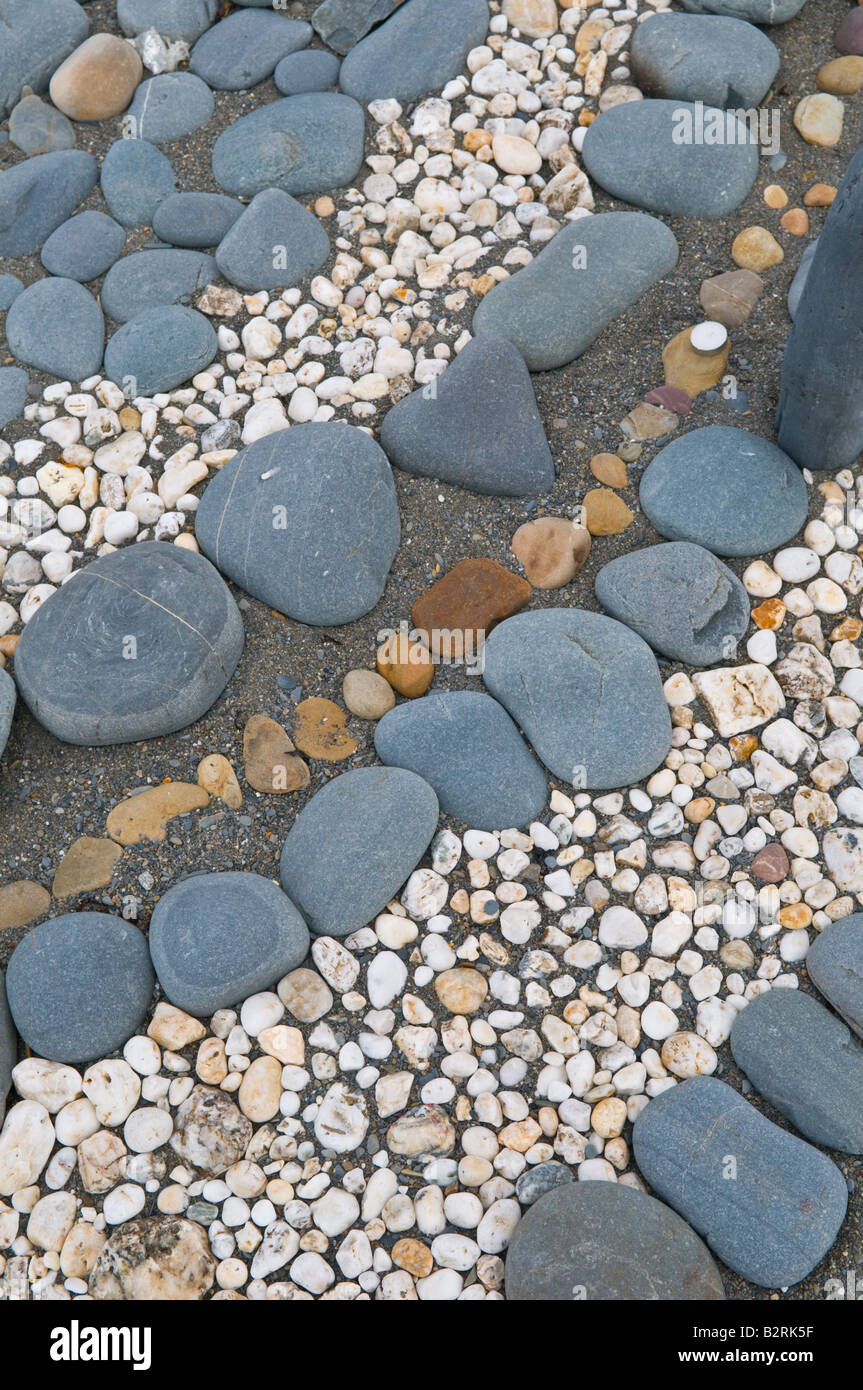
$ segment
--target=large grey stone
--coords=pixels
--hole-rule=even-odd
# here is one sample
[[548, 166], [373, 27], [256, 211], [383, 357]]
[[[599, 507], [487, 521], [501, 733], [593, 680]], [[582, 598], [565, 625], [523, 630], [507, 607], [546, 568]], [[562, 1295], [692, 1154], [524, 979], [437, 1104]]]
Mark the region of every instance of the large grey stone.
[[103, 1057], [119, 1049], [138, 1030], [151, 1000], [155, 980], [144, 935], [136, 926], [108, 913], [83, 912], [65, 914], [48, 920], [29, 931], [13, 952], [7, 971], [6, 986], [10, 1012], [21, 1038], [38, 1057], [75, 1065]]
[[312, 29], [308, 23], [288, 18], [271, 10], [241, 9], [221, 20], [198, 39], [190, 55], [189, 66], [192, 73], [200, 77], [212, 88], [219, 90], [244, 90], [252, 87], [270, 75], [283, 57], [307, 46], [312, 36]]
[[374, 441], [356, 427], [336, 422], [303, 424], [264, 437], [240, 452], [215, 474], [204, 493], [196, 515], [196, 535], [201, 548], [222, 573], [263, 602], [294, 619], [313, 625], [339, 625], [355, 620], [373, 608], [380, 597], [399, 542], [400, 524], [393, 477], [384, 453]]
[[750, 602], [743, 584], [732, 571], [705, 548], [686, 542], [675, 542], [638, 549], [611, 561], [598, 572], [594, 586], [599, 603], [615, 618], [629, 626], [659, 653], [700, 667], [732, 656], [750, 621]]
[[724, 556], [763, 555], [790, 540], [804, 526], [808, 510], [808, 492], [802, 475], [791, 459], [772, 443], [746, 431], [724, 426], [711, 426], [687, 432], [664, 447], [649, 464], [642, 477], [639, 494], [642, 509], [660, 534], [672, 540], [691, 541]]
[[[587, 130], [582, 152], [584, 165], [591, 177], [609, 194], [652, 212], [686, 217], [719, 218], [738, 208], [752, 187], [758, 172], [759, 149], [746, 124], [730, 111], [673, 100], [651, 99], [614, 106], [600, 115]], [[706, 143], [715, 128], [721, 130], [723, 143]]]
[[215, 258], [199, 250], [168, 248], [135, 252], [118, 260], [108, 272], [102, 285], [101, 301], [104, 311], [117, 322], [123, 323], [147, 310], [187, 299], [213, 281], [219, 275]]
[[634, 28], [631, 49], [631, 63], [634, 80], [647, 95], [689, 101], [701, 101], [713, 107], [749, 108], [758, 106], [771, 86], [779, 67], [779, 52], [767, 36], [750, 24], [737, 19], [708, 15], [701, 16], [667, 12], [650, 16]]
[[98, 167], [91, 153], [79, 150], [66, 150], [35, 156], [0, 173], [0, 256], [18, 256], [28, 254], [37, 249], [60, 224], [67, 220], [96, 184], [98, 176]]
[[326, 230], [314, 214], [290, 195], [277, 187], [259, 192], [221, 240], [216, 250], [216, 262], [223, 276], [241, 289], [254, 290], [290, 287], [321, 267], [329, 254], [330, 242]]
[[438, 803], [434, 791], [422, 778], [401, 768], [371, 768], [355, 769], [333, 779], [312, 797], [294, 821], [283, 846], [280, 870], [282, 887], [304, 916], [313, 934], [344, 937], [375, 919], [413, 871], [431, 841], [437, 825]]
[[94, 560], [39, 608], [25, 628], [17, 647], [15, 667], [19, 693], [40, 723], [65, 742], [97, 746], [154, 738], [184, 728], [205, 713], [223, 691], [240, 659], [244, 635], [239, 610], [222, 580], [203, 555], [162, 542], [143, 542]]
[[722, 1279], [709, 1251], [691, 1228], [673, 1210], [639, 1190], [608, 1182], [570, 1182], [541, 1196], [520, 1220], [507, 1250], [505, 1276], [506, 1301], [659, 1301], [712, 1301], [724, 1299]]
[[117, 0], [117, 20], [124, 34], [133, 37], [154, 27], [160, 35], [169, 40], [182, 40], [191, 44], [213, 23], [221, 6], [221, 0]]
[[84, 282], [92, 280], [103, 274], [119, 257], [125, 244], [126, 232], [113, 218], [97, 210], [86, 210], [75, 215], [55, 230], [44, 244], [41, 254], [42, 264], [50, 274]]
[[0, 367], [0, 429], [21, 414], [26, 403], [28, 388], [28, 378], [26, 372], [18, 367]]
[[427, 92], [439, 89], [462, 72], [468, 52], [485, 41], [489, 20], [487, 0], [407, 0], [386, 21], [353, 46], [342, 64], [340, 79], [341, 89], [365, 104], [378, 98], [395, 98], [402, 102], [414, 100]]
[[140, 313], [123, 325], [109, 340], [105, 348], [104, 365], [106, 376], [124, 389], [128, 399], [170, 390], [185, 383], [213, 362], [217, 352], [217, 337], [209, 321], [197, 311], [178, 305], [164, 305]]
[[154, 909], [149, 926], [149, 948], [158, 979], [168, 1001], [194, 1015], [208, 1016], [218, 1009], [236, 1005], [251, 994], [271, 987], [281, 976], [303, 963], [309, 948], [309, 931], [299, 912], [276, 884], [254, 872], [203, 873], [183, 880], [164, 894]]
[[773, 989], [751, 1001], [736, 1018], [729, 1039], [734, 1060], [756, 1088], [800, 1133], [816, 1144], [854, 1154], [863, 1153], [863, 1050], [843, 1023], [813, 997], [795, 989]]
[[507, 338], [518, 348], [531, 371], [543, 371], [562, 366], [581, 355], [608, 325], [636, 303], [649, 288], [673, 270], [679, 254], [674, 234], [660, 221], [640, 213], [614, 212], [579, 219], [563, 228], [531, 263], [497, 285], [481, 302], [473, 318], [473, 333]]
[[76, 382], [95, 374], [101, 366], [104, 344], [104, 318], [99, 304], [86, 288], [75, 280], [58, 277], [48, 277], [31, 283], [12, 304], [6, 317], [6, 336], [10, 351], [22, 362], [41, 371]]
[[112, 215], [125, 227], [151, 226], [156, 207], [176, 190], [173, 169], [167, 157], [146, 139], [118, 139], [110, 147], [101, 166], [101, 190]]
[[5, 975], [0, 971], [0, 1125], [5, 1117], [6, 1103], [11, 1085], [11, 1073], [17, 1059], [17, 1036], [6, 999]]
[[175, 71], [156, 75], [140, 83], [123, 121], [134, 120], [136, 136], [156, 144], [164, 143], [195, 131], [209, 120], [214, 111], [214, 100], [210, 86], [191, 72]]
[[420, 775], [433, 787], [443, 812], [473, 828], [494, 829], [521, 827], [539, 817], [548, 800], [546, 777], [501, 704], [480, 692], [457, 691], [431, 694], [398, 705], [385, 714], [375, 728], [375, 749], [383, 764], [402, 767]]
[[717, 1256], [731, 1269], [754, 1284], [769, 1288], [791, 1287], [806, 1277], [830, 1249], [843, 1221], [847, 1205], [847, 1188], [841, 1172], [824, 1154], [770, 1122], [731, 1087], [714, 1077], [700, 1076], [685, 1081], [655, 1097], [636, 1119], [634, 1130], [634, 1157], [646, 1181], [700, 1233]]
[[328, 46], [343, 55], [374, 26], [390, 16], [405, 0], [322, 0], [311, 16], [312, 26]]
[[655, 657], [639, 636], [609, 617], [576, 609], [552, 608], [516, 614], [496, 627], [485, 642], [483, 680], [490, 691], [507, 709], [553, 775], [579, 790], [616, 788], [633, 784], [654, 771], [667, 755], [671, 739], [671, 723]]
[[341, 94], [316, 92], [278, 99], [238, 119], [219, 136], [212, 149], [212, 168], [215, 181], [228, 192], [248, 199], [266, 188], [277, 187], [295, 196], [324, 192], [353, 182], [363, 162], [364, 119], [362, 109], [352, 98]]
[[36, 91], [45, 91], [56, 67], [87, 37], [89, 25], [85, 11], [73, 0], [0, 0], [0, 29], [2, 36], [0, 47], [0, 119], [4, 118], [17, 100], [23, 87], [30, 86]]
[[9, 735], [16, 702], [16, 684], [5, 670], [0, 669], [0, 756], [2, 756]]
[[174, 193], [158, 206], [153, 216], [153, 230], [161, 240], [175, 246], [196, 248], [217, 246], [244, 211], [243, 204], [227, 195], [203, 192]]
[[797, 14], [806, 0], [682, 0], [683, 8], [692, 13], [702, 14], [706, 13], [739, 18], [757, 24], [769, 24], [786, 22]]
[[[859, 1036], [863, 1037], [863, 912], [850, 915], [832, 924], [817, 936], [806, 958], [806, 966], [811, 979], [820, 992]], [[860, 837], [860, 833], [852, 830], [847, 833]]]

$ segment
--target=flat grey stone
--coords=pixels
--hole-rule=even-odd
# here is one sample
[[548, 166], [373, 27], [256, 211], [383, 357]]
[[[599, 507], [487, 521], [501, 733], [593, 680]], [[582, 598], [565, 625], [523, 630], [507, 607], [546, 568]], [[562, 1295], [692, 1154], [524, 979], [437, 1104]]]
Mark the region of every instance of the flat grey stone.
[[386, 713], [375, 727], [375, 749], [383, 764], [405, 768], [423, 777], [435, 790], [442, 811], [473, 828], [495, 830], [523, 826], [539, 817], [548, 800], [548, 788], [544, 772], [523, 741], [513, 721], [498, 702], [478, 691], [433, 692], [422, 698], [401, 703]]
[[634, 630], [654, 649], [667, 656], [699, 667], [732, 657], [750, 622], [750, 603], [745, 588], [735, 574], [706, 548], [686, 542], [673, 542], [638, 549], [611, 561], [598, 572], [594, 588], [600, 604], [615, 618]]
[[248, 291], [291, 287], [322, 266], [330, 252], [330, 240], [324, 227], [311, 211], [278, 187], [258, 193], [220, 240], [215, 257], [219, 272], [235, 286]]
[[387, 18], [403, 0], [323, 0], [314, 11], [311, 17], [312, 26], [320, 36], [335, 52], [343, 55], [375, 25]]
[[50, 274], [84, 282], [97, 278], [110, 268], [122, 253], [126, 238], [125, 230], [113, 218], [97, 210], [86, 210], [75, 215], [55, 230], [43, 245], [41, 256], [42, 264]]
[[184, 300], [203, 289], [217, 277], [218, 269], [214, 258], [200, 250], [166, 248], [135, 252], [116, 262], [105, 277], [101, 293], [101, 301], [104, 311], [117, 322], [123, 323], [146, 310]]
[[758, 106], [771, 86], [779, 67], [779, 52], [767, 36], [750, 24], [738, 19], [709, 15], [690, 15], [668, 12], [654, 15], [634, 27], [631, 48], [631, 64], [634, 80], [646, 95], [689, 101], [701, 101], [710, 106], [721, 108], [753, 108]]
[[16, 102], [24, 86], [29, 86], [37, 92], [45, 90], [53, 73], [65, 58], [87, 37], [89, 25], [86, 13], [74, 0], [12, 0], [0, 0], [0, 27], [4, 35], [0, 49], [0, 119], [4, 118]]
[[844, 1177], [836, 1166], [819, 1151], [770, 1122], [731, 1087], [714, 1077], [701, 1076], [686, 1080], [654, 1098], [638, 1116], [634, 1126], [634, 1156], [641, 1174], [656, 1192], [685, 1218], [729, 1268], [760, 1287], [781, 1288], [792, 1286], [803, 1280], [829, 1251], [844, 1219], [848, 1195]]
[[692, 13], [707, 13], [738, 18], [757, 24], [769, 24], [786, 22], [797, 14], [806, 0], [682, 0], [683, 8]]
[[12, 110], [9, 120], [9, 140], [27, 156], [74, 148], [76, 141], [74, 127], [67, 117], [32, 93], [22, 98]]
[[0, 757], [4, 751], [10, 730], [16, 702], [16, 684], [5, 670], [0, 669]]
[[364, 118], [362, 108], [351, 98], [342, 94], [317, 92], [282, 98], [239, 118], [220, 135], [213, 146], [212, 168], [215, 181], [228, 192], [248, 199], [267, 188], [277, 187], [295, 196], [326, 192], [353, 182], [363, 162]]
[[158, 737], [186, 727], [209, 709], [229, 682], [242, 652], [244, 634], [240, 614], [225, 584], [206, 559], [198, 553], [162, 542], [144, 542], [96, 559], [46, 601], [27, 624], [16, 649], [16, 677], [19, 693], [40, 723], [59, 738], [70, 743], [99, 746]]
[[609, 617], [578, 609], [551, 608], [517, 614], [496, 626], [485, 643], [483, 680], [490, 692], [504, 705], [553, 775], [583, 791], [629, 786], [652, 773], [667, 755], [671, 740], [671, 721], [654, 655], [640, 637]]
[[156, 974], [167, 999], [176, 1006], [196, 1016], [210, 1016], [215, 1010], [236, 1005], [252, 994], [271, 987], [283, 975], [301, 964], [309, 951], [309, 931], [299, 912], [275, 883], [253, 872], [203, 873], [183, 880], [164, 894], [153, 911], [149, 928], [149, 947]]
[[[835, 922], [817, 936], [806, 958], [806, 967], [811, 979], [819, 991], [857, 1034], [863, 1037], [863, 913], [857, 912]], [[861, 837], [853, 829], [849, 834]]]
[[166, 40], [182, 40], [192, 44], [214, 21], [220, 8], [221, 0], [117, 0], [117, 19], [123, 33], [133, 37], [153, 27]]
[[518, 348], [531, 371], [543, 371], [562, 366], [581, 355], [609, 324], [632, 307], [654, 284], [672, 271], [678, 259], [678, 245], [672, 232], [655, 218], [632, 212], [611, 212], [577, 220], [565, 226], [533, 261], [493, 288], [482, 300], [473, 318], [473, 333], [507, 338]]
[[691, 541], [723, 556], [762, 555], [785, 544], [804, 526], [808, 512], [808, 493], [802, 475], [791, 459], [771, 442], [741, 429], [722, 426], [711, 426], [687, 432], [664, 447], [647, 466], [640, 483], [640, 501], [643, 511], [659, 533], [671, 540]]
[[178, 305], [164, 305], [140, 313], [120, 327], [106, 345], [104, 359], [105, 375], [124, 389], [127, 399], [171, 390], [185, 383], [213, 362], [217, 354], [217, 337], [209, 321], [197, 311]]
[[104, 319], [99, 303], [78, 281], [59, 277], [48, 277], [30, 284], [15, 300], [7, 313], [6, 336], [10, 351], [23, 363], [60, 378], [80, 381], [98, 372], [101, 365], [104, 345]]
[[22, 281], [16, 276], [9, 274], [0, 274], [0, 312], [5, 312], [17, 296], [22, 292], [25, 287]]
[[409, 877], [429, 845], [437, 827], [438, 803], [433, 790], [423, 779], [402, 768], [359, 768], [335, 777], [313, 796], [294, 821], [282, 849], [280, 871], [282, 888], [300, 910], [313, 934], [345, 937], [374, 919]]
[[305, 22], [288, 18], [271, 10], [241, 9], [221, 20], [199, 38], [192, 49], [189, 61], [190, 72], [202, 78], [212, 88], [219, 90], [243, 90], [251, 88], [272, 74], [279, 61], [287, 55], [307, 46], [312, 36], [311, 26]]
[[813, 997], [795, 989], [776, 988], [754, 999], [738, 1014], [731, 1031], [730, 1044], [735, 1061], [756, 1088], [801, 1134], [816, 1144], [854, 1154], [863, 1153], [863, 1049], [840, 1020]]
[[[735, 114], [710, 107], [696, 108], [692, 103], [662, 99], [652, 99], [615, 106], [605, 111], [589, 126], [581, 154], [587, 172], [605, 191], [625, 201], [655, 213], [712, 219], [722, 217], [739, 207], [753, 185], [758, 172], [759, 148], [746, 126]], [[724, 143], [705, 143], [703, 135], [710, 135], [714, 121], [722, 131]]]
[[151, 226], [156, 207], [176, 190], [173, 169], [168, 158], [149, 141], [138, 139], [119, 139], [109, 148], [101, 167], [101, 190], [112, 215], [125, 227]]
[[550, 490], [555, 480], [554, 465], [526, 365], [518, 349], [504, 337], [481, 336], [470, 340], [441, 376], [402, 399], [385, 414], [380, 441], [392, 463], [410, 474], [435, 478], [484, 494], [513, 496], [534, 495]]
[[243, 204], [227, 195], [203, 192], [172, 193], [156, 210], [153, 219], [153, 231], [161, 240], [174, 246], [196, 248], [217, 246], [244, 211]]
[[714, 1301], [724, 1299], [722, 1279], [709, 1251], [691, 1228], [673, 1210], [641, 1191], [610, 1182], [571, 1182], [541, 1196], [519, 1222], [507, 1250], [505, 1279], [507, 1301], [610, 1301]]
[[11, 956], [5, 980], [10, 1011], [20, 1036], [38, 1057], [75, 1065], [101, 1058], [121, 1048], [142, 1023], [152, 997], [154, 978], [145, 936], [136, 926], [107, 913], [82, 912], [65, 914], [43, 922], [28, 932]]
[[5, 1117], [6, 1102], [11, 1086], [11, 1074], [17, 1059], [17, 1036], [6, 999], [5, 975], [0, 971], [0, 1125]]
[[196, 131], [209, 120], [214, 110], [213, 94], [208, 84], [191, 72], [175, 71], [155, 75], [140, 83], [123, 121], [135, 120], [135, 135], [157, 145]]
[[395, 98], [402, 102], [411, 101], [430, 91], [439, 89], [462, 72], [468, 52], [485, 41], [490, 17], [486, 0], [406, 0], [389, 18], [351, 48], [341, 67], [340, 84], [343, 90], [365, 104], [377, 98]]
[[355, 620], [372, 609], [381, 596], [399, 542], [400, 522], [392, 474], [383, 451], [368, 435], [348, 424], [329, 422], [296, 425], [262, 438], [240, 452], [215, 474], [204, 493], [196, 515], [196, 535], [201, 548], [219, 570], [252, 595], [295, 620], [314, 625], [340, 625]]
[[322, 50], [309, 50], [288, 55], [280, 61], [274, 72], [274, 80], [278, 90], [287, 96], [314, 91], [325, 91], [337, 85], [340, 65], [335, 55]]
[[70, 150], [34, 156], [0, 173], [0, 256], [18, 256], [34, 252], [60, 224], [67, 220], [96, 184], [98, 177], [98, 167], [93, 156], [86, 151]]
[[0, 429], [21, 414], [26, 403], [28, 387], [28, 375], [23, 369], [16, 367], [0, 367]]
[[817, 249], [819, 238], [815, 237], [805, 248], [801, 257], [799, 265], [788, 291], [787, 302], [789, 315], [794, 321], [808, 277], [809, 271]]

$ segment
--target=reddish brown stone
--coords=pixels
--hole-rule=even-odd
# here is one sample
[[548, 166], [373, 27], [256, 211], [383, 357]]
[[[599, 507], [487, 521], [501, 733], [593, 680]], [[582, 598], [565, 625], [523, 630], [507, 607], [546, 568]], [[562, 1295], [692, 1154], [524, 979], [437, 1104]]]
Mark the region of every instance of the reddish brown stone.
[[788, 874], [790, 865], [788, 856], [785, 850], [781, 845], [774, 843], [766, 846], [756, 855], [750, 866], [753, 876], [763, 882], [772, 883], [778, 883], [784, 881]]
[[692, 398], [683, 390], [675, 386], [661, 386], [650, 391], [643, 397], [647, 403], [662, 406], [679, 415], [685, 416], [690, 413], [692, 406]]
[[412, 623], [424, 644], [435, 654], [455, 661], [474, 655], [487, 634], [499, 622], [522, 609], [529, 601], [533, 589], [527, 581], [488, 558], [470, 558], [459, 563], [415, 602], [411, 611]]

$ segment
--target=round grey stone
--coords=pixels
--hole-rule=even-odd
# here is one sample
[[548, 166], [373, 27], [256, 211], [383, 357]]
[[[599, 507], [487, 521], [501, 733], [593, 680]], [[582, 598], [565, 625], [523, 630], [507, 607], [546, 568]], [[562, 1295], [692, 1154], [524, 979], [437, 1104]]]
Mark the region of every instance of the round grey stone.
[[203, 192], [174, 193], [164, 200], [155, 211], [153, 219], [153, 230], [161, 240], [174, 246], [196, 248], [217, 246], [244, 211], [243, 204], [227, 195]]
[[161, 202], [175, 191], [175, 179], [173, 169], [168, 158], [149, 141], [136, 139], [119, 139], [110, 146], [101, 167], [101, 190], [112, 215], [125, 227], [151, 226], [155, 210]]
[[220, 135], [213, 146], [212, 168], [215, 181], [228, 192], [248, 199], [266, 188], [277, 187], [295, 196], [320, 193], [353, 183], [363, 162], [364, 116], [361, 106], [351, 98], [342, 94], [313, 92], [276, 100], [238, 119]]
[[863, 1037], [863, 913], [857, 912], [834, 923], [817, 936], [806, 958], [806, 967], [811, 979], [819, 991], [857, 1034]]
[[28, 375], [23, 369], [16, 367], [0, 367], [0, 429], [21, 414], [26, 403], [28, 388]]
[[135, 121], [134, 131], [137, 137], [159, 144], [184, 136], [200, 128], [210, 119], [214, 110], [213, 94], [207, 83], [192, 73], [175, 71], [155, 75], [140, 84], [124, 117], [124, 121]]
[[634, 80], [647, 95], [703, 103], [714, 107], [753, 108], [758, 106], [770, 88], [779, 68], [779, 52], [767, 36], [752, 25], [738, 19], [709, 15], [689, 15], [669, 12], [650, 16], [634, 28], [631, 47], [631, 64]]
[[218, 276], [218, 268], [214, 258], [200, 250], [166, 248], [136, 252], [121, 259], [110, 269], [103, 282], [101, 300], [104, 311], [116, 321], [122, 323], [147, 310], [181, 301], [202, 290]]
[[16, 688], [15, 683], [4, 669], [0, 669], [0, 757], [4, 751], [10, 730], [16, 702]]
[[153, 27], [162, 37], [170, 41], [179, 40], [192, 43], [213, 23], [220, 8], [220, 0], [117, 0], [117, 21], [125, 35], [133, 37]]
[[365, 104], [377, 98], [395, 98], [402, 102], [412, 101], [430, 91], [439, 89], [461, 73], [470, 50], [484, 43], [488, 31], [489, 13], [486, 0], [407, 0], [393, 14], [352, 48], [342, 64], [340, 79], [341, 89]]
[[75, 215], [55, 230], [44, 244], [41, 254], [42, 264], [50, 274], [84, 282], [97, 278], [112, 266], [122, 252], [126, 237], [124, 229], [111, 217], [97, 210], [86, 210]]
[[254, 290], [290, 287], [321, 267], [331, 251], [329, 237], [317, 217], [289, 194], [278, 188], [270, 188], [257, 194], [236, 222], [227, 230], [216, 251], [217, 266], [225, 278], [241, 289]]
[[339, 59], [333, 54], [321, 49], [292, 53], [280, 61], [274, 72], [274, 80], [278, 90], [287, 96], [314, 91], [325, 91], [337, 85], [340, 66]]
[[0, 0], [0, 28], [3, 34], [3, 41], [0, 47], [0, 120], [17, 101], [23, 86], [31, 86], [36, 92], [45, 90], [53, 73], [61, 63], [87, 36], [89, 24], [85, 11], [72, 0]]
[[209, 321], [197, 311], [178, 305], [164, 305], [140, 313], [123, 325], [109, 340], [105, 350], [105, 371], [108, 378], [122, 387], [128, 399], [170, 390], [183, 384], [210, 364], [217, 355], [217, 337]]
[[30, 284], [15, 300], [7, 313], [6, 336], [10, 351], [23, 363], [60, 378], [80, 381], [98, 372], [101, 365], [104, 345], [104, 320], [101, 308], [89, 291], [76, 281], [59, 277], [48, 277]]
[[312, 28], [307, 22], [287, 18], [270, 10], [243, 9], [236, 11], [220, 21], [200, 37], [191, 51], [189, 69], [216, 90], [244, 90], [252, 87], [272, 74], [279, 61], [287, 55], [307, 46], [312, 37]]
[[35, 156], [0, 173], [0, 208], [4, 209], [0, 229], [0, 256], [14, 257], [28, 254], [38, 249], [55, 228], [67, 220], [96, 184], [98, 177], [98, 164], [89, 152], [78, 150], [66, 150]]

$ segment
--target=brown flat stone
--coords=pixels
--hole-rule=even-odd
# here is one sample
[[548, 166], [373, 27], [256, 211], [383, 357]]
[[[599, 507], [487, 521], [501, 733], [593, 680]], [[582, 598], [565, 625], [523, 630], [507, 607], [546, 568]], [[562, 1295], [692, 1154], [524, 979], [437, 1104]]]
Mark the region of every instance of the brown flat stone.
[[742, 325], [750, 315], [763, 289], [763, 282], [753, 271], [742, 269], [723, 273], [703, 281], [700, 290], [700, 301], [708, 318], [720, 322], [730, 330]]
[[663, 407], [642, 402], [633, 409], [620, 423], [621, 428], [628, 438], [634, 441], [645, 441], [660, 438], [670, 433], [677, 427], [678, 418], [675, 413]]
[[686, 391], [677, 386], [663, 385], [649, 391], [644, 398], [646, 403], [662, 406], [678, 415], [686, 416], [690, 413], [692, 406], [692, 399]]
[[687, 328], [676, 335], [664, 348], [662, 358], [666, 385], [680, 388], [692, 399], [715, 386], [721, 381], [727, 366], [730, 350], [730, 343], [727, 339], [724, 346], [716, 352], [702, 353], [693, 348], [690, 340], [691, 328]]
[[146, 839], [161, 841], [166, 838], [166, 822], [182, 813], [205, 807], [209, 802], [209, 796], [201, 787], [183, 782], [172, 782], [150, 788], [119, 803], [109, 814], [106, 824], [107, 834], [121, 845], [134, 844]]
[[244, 769], [247, 782], [255, 791], [279, 794], [298, 790], [310, 784], [309, 766], [296, 754], [293, 743], [286, 731], [279, 723], [263, 715], [253, 715], [246, 723], [243, 736]]
[[47, 911], [51, 901], [51, 896], [43, 886], [32, 881], [20, 880], [0, 887], [0, 930], [17, 928], [26, 925]]
[[412, 623], [426, 646], [436, 655], [459, 661], [475, 653], [496, 624], [524, 608], [531, 596], [531, 585], [524, 579], [484, 556], [463, 560], [417, 600], [411, 610]]
[[788, 210], [780, 220], [780, 225], [793, 236], [804, 236], [808, 234], [810, 226], [810, 218], [803, 208], [796, 207]]
[[220, 800], [231, 809], [239, 809], [242, 805], [242, 793], [234, 770], [229, 760], [221, 754], [214, 753], [206, 756], [199, 764], [197, 772], [197, 780], [199, 785], [212, 796]]
[[143, 75], [142, 62], [136, 50], [122, 39], [107, 33], [97, 33], [85, 40], [57, 69], [51, 79], [49, 90], [51, 100], [58, 109], [75, 121], [97, 121], [119, 114], [127, 108]]
[[837, 187], [819, 182], [811, 185], [804, 195], [803, 200], [805, 207], [826, 207], [831, 206], [837, 194]]
[[[547, 590], [560, 588], [571, 582], [588, 557], [591, 545], [590, 533], [565, 517], [541, 517], [523, 524], [514, 534], [511, 545], [513, 552], [522, 565], [529, 583], [534, 587]], [[624, 472], [625, 466], [618, 460]]]
[[781, 845], [773, 843], [766, 846], [757, 853], [750, 866], [751, 873], [758, 880], [768, 883], [780, 883], [788, 876], [790, 865], [788, 854]]
[[396, 692], [407, 698], [418, 698], [427, 691], [434, 677], [434, 665], [429, 650], [419, 642], [412, 642], [405, 631], [391, 634], [380, 647], [377, 654], [377, 671]]
[[331, 700], [313, 697], [300, 702], [296, 708], [296, 723], [294, 731], [294, 739], [298, 749], [310, 757], [331, 761], [341, 761], [357, 750], [357, 744], [346, 729], [347, 712]]
[[597, 488], [588, 491], [583, 500], [584, 523], [592, 536], [598, 535], [603, 536], [619, 534], [629, 526], [634, 519], [634, 514], [623, 500], [614, 492], [605, 488]]
[[115, 865], [122, 855], [121, 847], [109, 838], [81, 836], [72, 843], [58, 866], [53, 880], [52, 891], [54, 898], [61, 899], [100, 888], [110, 883]]
[[618, 455], [606, 452], [602, 452], [593, 456], [588, 464], [593, 475], [600, 483], [613, 488], [625, 488], [628, 483], [628, 478], [625, 464]]

